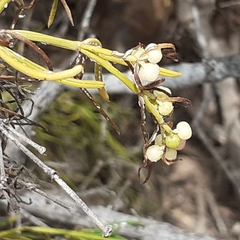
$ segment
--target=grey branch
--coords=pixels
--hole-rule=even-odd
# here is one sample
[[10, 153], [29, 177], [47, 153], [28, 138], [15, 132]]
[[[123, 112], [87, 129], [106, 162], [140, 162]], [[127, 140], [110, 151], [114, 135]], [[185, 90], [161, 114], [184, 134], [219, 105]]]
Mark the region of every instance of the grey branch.
[[[203, 84], [205, 82], [217, 82], [229, 76], [234, 77], [240, 77], [240, 70], [239, 66], [240, 58], [240, 54], [222, 58], [217, 58], [195, 63], [183, 63], [166, 66], [166, 68], [176, 71], [181, 72], [182, 76], [175, 78], [167, 78], [163, 84], [163, 85], [173, 89], [185, 88], [195, 86], [199, 84]], [[58, 94], [68, 87], [51, 82], [42, 82], [40, 86], [35, 95], [32, 99], [35, 102], [32, 114], [29, 118], [35, 121], [38, 119], [39, 113], [45, 111]], [[104, 74], [104, 81], [107, 89], [110, 94], [117, 94], [132, 93], [121, 81], [111, 74]], [[85, 73], [82, 79], [94, 79], [94, 74], [90, 73]], [[23, 104], [23, 109], [25, 113], [29, 113], [30, 109], [30, 103]], [[124, 73], [129, 78], [133, 80], [132, 72], [128, 71]], [[90, 93], [97, 93], [97, 90], [91, 90]]]
[[[106, 226], [104, 226], [100, 220], [98, 218], [89, 208], [81, 198], [63, 181], [59, 176], [55, 170], [49, 167], [44, 163], [27, 148], [11, 133], [12, 129], [7, 126], [8, 125], [3, 122], [1, 123], [0, 124], [0, 130], [2, 134], [3, 134], [10, 140], [27, 156], [46, 173], [51, 176], [51, 177], [75, 202], [79, 204], [84, 212], [90, 217], [103, 232], [103, 236], [105, 237], [109, 237], [110, 236], [112, 231], [112, 227], [110, 225]], [[18, 138], [22, 135], [18, 134]], [[28, 144], [31, 140], [29, 138]], [[24, 137], [24, 141], [26, 142], [26, 140]], [[1, 180], [2, 176], [0, 176]], [[36, 146], [39, 147], [39, 145]]]
[[[114, 230], [128, 239], [148, 240], [157, 239], [172, 240], [176, 239], [181, 240], [181, 239], [188, 240], [214, 240], [214, 238], [205, 236], [201, 236], [196, 234], [184, 231], [167, 223], [159, 222], [155, 220], [145, 218], [141, 218], [134, 216], [118, 212], [102, 206], [91, 207], [91, 208], [102, 220], [106, 225], [114, 222], [117, 224], [113, 224]], [[74, 210], [70, 212], [52, 202], [46, 202], [46, 199], [42, 196], [28, 190], [25, 195], [26, 198], [30, 198], [33, 200], [33, 204], [29, 205], [22, 205], [22, 208], [37, 217], [42, 218], [49, 221], [53, 221], [74, 226], [78, 225], [87, 228], [94, 228], [95, 226], [91, 220], [87, 218], [85, 214], [80, 210], [78, 205], [73, 203], [69, 198], [59, 192], [55, 193], [67, 204], [71, 204]], [[140, 226], [134, 226], [129, 223], [132, 222], [138, 222]], [[3, 202], [0, 202], [0, 209], [3, 204]]]
[[[182, 63], [166, 66], [163, 67], [182, 73], [182, 76], [174, 78], [167, 78], [163, 84], [163, 85], [168, 87], [172, 89], [186, 88], [194, 86], [208, 82], [217, 82], [227, 77], [240, 77], [240, 67], [239, 69], [240, 55], [238, 54], [230, 56], [227, 57], [210, 59], [206, 59], [201, 62], [193, 63]], [[116, 77], [111, 74], [104, 74], [104, 80], [107, 89], [109, 93], [130, 93], [126, 86], [119, 81]], [[94, 75], [85, 72], [84, 79], [94, 79]], [[133, 74], [129, 71], [124, 73], [129, 78], [133, 80]]]

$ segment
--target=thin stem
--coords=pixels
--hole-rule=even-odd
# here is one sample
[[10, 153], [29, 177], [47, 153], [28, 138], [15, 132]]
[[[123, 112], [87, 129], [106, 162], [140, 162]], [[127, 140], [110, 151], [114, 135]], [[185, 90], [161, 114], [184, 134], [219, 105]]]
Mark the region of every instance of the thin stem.
[[3, 134], [10, 140], [22, 151], [35, 163], [41, 168], [42, 168], [44, 172], [51, 176], [52, 179], [58, 183], [61, 187], [74, 201], [80, 205], [82, 209], [95, 223], [103, 232], [103, 236], [108, 238], [111, 234], [112, 230], [112, 226], [110, 225], [105, 226], [90, 209], [76, 193], [61, 179], [55, 170], [49, 167], [45, 164], [29, 150], [17, 139], [11, 134], [7, 130], [5, 125], [3, 121], [0, 125], [0, 129]]
[[38, 144], [34, 142], [30, 139], [24, 135], [21, 134], [13, 128], [8, 125], [3, 126], [8, 129], [10, 131], [15, 135], [20, 138], [20, 139], [36, 149], [40, 154], [44, 154], [46, 152], [46, 148], [45, 147]]
[[111, 234], [112, 230], [112, 226], [110, 225], [105, 226], [90, 209], [76, 193], [62, 180], [56, 172], [55, 173], [53, 176], [53, 179], [63, 188], [74, 201], [80, 205], [82, 209], [95, 223], [103, 232], [103, 236], [105, 237], [109, 237]]
[[31, 31], [21, 30], [6, 30], [6, 34], [7, 33], [11, 34], [11, 32], [17, 33], [29, 39], [29, 40], [43, 43], [52, 45], [58, 47], [70, 50], [77, 51], [80, 49], [81, 42], [79, 41], [74, 41], [56, 37], [51, 36], [44, 34], [39, 33]]
[[65, 208], [70, 212], [72, 210], [71, 207], [72, 206], [68, 206], [70, 205], [64, 203], [60, 201], [56, 198], [47, 194], [39, 189], [35, 187], [29, 189], [31, 189], [31, 190], [39, 194], [52, 201], [61, 206]]
[[163, 118], [162, 117], [157, 111], [150, 101], [149, 100], [148, 96], [147, 96], [143, 94], [141, 94], [144, 99], [146, 105], [146, 109], [147, 108], [149, 112], [153, 114], [156, 120], [162, 129], [163, 128], [166, 132], [166, 133], [170, 134], [172, 133], [172, 129], [165, 123]]
[[97, 62], [105, 68], [114, 75], [126, 85], [133, 93], [138, 94], [140, 91], [136, 85], [135, 83], [134, 83], [118, 70], [110, 63], [107, 61], [98, 56], [91, 52], [87, 50], [83, 49], [81, 49], [81, 52], [90, 58], [96, 61]]
[[0, 3], [0, 13], [6, 8], [4, 7], [8, 5], [7, 4], [12, 0], [1, 0]]
[[80, 32], [78, 38], [81, 42], [83, 40], [86, 33], [90, 25], [90, 21], [92, 16], [93, 11], [95, 7], [97, 0], [90, 0], [88, 3], [88, 4], [84, 12], [83, 17], [82, 24], [81, 22], [80, 28]]
[[9, 130], [7, 130], [5, 124], [2, 122], [0, 125], [0, 131], [10, 140], [22, 151], [30, 158], [41, 168], [42, 168], [44, 172], [51, 176], [56, 172], [56, 171], [49, 167], [45, 164], [38, 158], [29, 150], [16, 138], [10, 133], [9, 134]]

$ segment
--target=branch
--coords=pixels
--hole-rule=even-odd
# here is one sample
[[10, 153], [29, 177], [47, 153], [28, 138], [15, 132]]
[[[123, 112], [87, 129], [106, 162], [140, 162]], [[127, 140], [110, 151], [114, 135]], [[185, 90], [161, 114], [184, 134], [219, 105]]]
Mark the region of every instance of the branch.
[[[100, 220], [98, 218], [89, 208], [81, 198], [63, 181], [55, 170], [49, 167], [36, 156], [17, 139], [12, 133], [17, 133], [13, 131], [12, 132], [13, 127], [9, 127], [3, 122], [1, 123], [0, 124], [0, 130], [2, 134], [6, 136], [8, 140], [10, 140], [28, 157], [37, 165], [47, 174], [52, 177], [50, 178], [55, 181], [75, 202], [79, 204], [84, 212], [91, 218], [102, 231], [104, 237], [109, 237], [111, 234], [112, 230], [112, 226], [104, 226]], [[24, 136], [20, 138], [26, 142], [26, 137]], [[35, 149], [37, 147], [39, 150], [39, 145], [35, 144]], [[18, 137], [22, 136], [18, 133], [17, 134], [17, 138]], [[32, 147], [34, 144], [31, 143]], [[28, 144], [30, 140], [29, 139]]]
[[[97, 206], [95, 207], [91, 207], [96, 214], [102, 219], [105, 224], [116, 222], [115, 226], [115, 230], [121, 235], [129, 239], [147, 240], [158, 239], [173, 239], [196, 240], [214, 240], [214, 238], [205, 236], [201, 236], [196, 234], [184, 231], [167, 223], [159, 222], [155, 220], [145, 218], [141, 218], [126, 214], [114, 211], [109, 208], [101, 206]], [[30, 198], [33, 200], [33, 204], [29, 205], [22, 205], [22, 208], [35, 216], [48, 221], [53, 222], [61, 224], [65, 224], [74, 226], [78, 225], [84, 228], [94, 228], [95, 226], [89, 218], [81, 211], [79, 211], [79, 207], [65, 196], [58, 191], [56, 194], [63, 201], [67, 204], [71, 205], [73, 210], [70, 212], [63, 208], [51, 202], [46, 201], [44, 197], [33, 192], [28, 191], [25, 195], [26, 199]], [[138, 222], [141, 226], [134, 226], [127, 223], [131, 221], [134, 222]], [[0, 210], [2, 207], [4, 202], [0, 202]], [[52, 190], [50, 193], [53, 194]]]
[[[166, 66], [166, 68], [172, 70], [177, 71], [182, 73], [182, 76], [175, 78], [167, 78], [163, 85], [173, 89], [185, 88], [195, 86], [199, 84], [203, 84], [205, 82], [216, 82], [220, 81], [225, 78], [230, 76], [235, 77], [240, 77], [240, 70], [239, 66], [240, 58], [240, 54], [221, 58], [207, 59], [202, 62], [192, 63], [183, 63]], [[104, 74], [104, 80], [107, 89], [110, 94], [127, 93], [131, 92], [118, 80], [111, 74]], [[83, 79], [93, 79], [94, 75], [93, 74], [85, 73]], [[132, 73], [129, 71], [124, 73], [128, 78], [133, 79]]]

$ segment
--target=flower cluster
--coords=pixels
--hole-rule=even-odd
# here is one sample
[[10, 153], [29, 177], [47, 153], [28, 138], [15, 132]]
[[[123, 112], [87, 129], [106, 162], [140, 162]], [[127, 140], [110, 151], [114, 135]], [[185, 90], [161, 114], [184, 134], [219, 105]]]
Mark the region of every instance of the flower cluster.
[[147, 62], [143, 61], [137, 63], [140, 65], [139, 76], [142, 81], [151, 82], [155, 81], [158, 77], [160, 72], [160, 68], [157, 63], [159, 63], [161, 60], [163, 56], [162, 55], [161, 49], [156, 46], [158, 45], [154, 43], [150, 43], [145, 49], [142, 48], [140, 52], [146, 58]]
[[156, 108], [161, 115], [164, 116], [169, 116], [173, 111], [173, 104], [172, 102], [168, 100], [170, 95], [172, 94], [170, 89], [169, 88], [160, 86], [160, 87], [157, 88], [160, 90], [154, 90], [153, 93], [156, 97], [156, 105], [155, 103]]
[[[186, 141], [192, 136], [192, 131], [190, 126], [187, 122], [183, 121], [177, 124], [175, 129], [166, 132], [164, 128], [161, 128], [161, 133], [157, 135], [155, 140], [155, 144], [149, 147], [146, 152], [147, 157], [151, 162], [155, 162], [159, 160], [164, 156], [166, 160], [166, 163], [173, 160], [177, 159], [177, 150], [181, 150], [185, 147]], [[160, 116], [166, 117], [171, 115], [174, 109], [173, 103], [171, 100], [176, 98], [171, 98], [171, 91], [168, 87], [158, 86], [158, 90], [154, 90], [153, 93], [156, 97], [156, 99], [151, 101], [151, 102], [156, 109]]]
[[190, 126], [187, 122], [183, 121], [182, 121], [177, 124], [175, 129], [174, 129], [170, 135], [163, 134], [161, 133], [157, 135], [155, 139], [154, 144], [148, 147], [146, 151], [146, 155], [149, 161], [153, 162], [157, 162], [158, 161], [162, 158], [164, 158], [166, 162], [167, 163], [171, 164], [171, 161], [175, 161], [177, 158], [177, 150], [181, 150], [185, 147], [186, 141], [187, 140], [191, 137], [192, 133], [191, 127]]
[[[169, 165], [177, 161], [177, 150], [179, 150], [184, 146], [185, 142], [191, 135], [191, 127], [185, 122], [180, 122], [176, 127], [176, 129], [172, 129], [173, 123], [166, 122], [166, 118], [171, 115], [174, 110], [174, 103], [181, 103], [188, 107], [192, 103], [187, 99], [179, 97], [172, 97], [171, 89], [159, 86], [165, 79], [159, 77], [176, 77], [181, 75], [180, 73], [160, 67], [159, 63], [164, 56], [178, 62], [175, 46], [170, 43], [161, 43], [159, 44], [151, 43], [145, 47], [141, 44], [123, 53], [103, 48], [100, 41], [94, 38], [90, 38], [81, 42], [58, 38], [34, 32], [21, 30], [2, 30], [0, 34], [0, 56], [6, 63], [25, 75], [27, 80], [31, 78], [38, 80], [44, 80], [55, 81], [75, 87], [79, 87], [92, 102], [96, 108], [119, 134], [119, 129], [107, 114], [87, 91], [86, 88], [97, 88], [103, 98], [109, 100], [102, 75], [102, 67], [114, 75], [126, 85], [134, 94], [138, 95], [139, 104], [141, 113], [141, 128], [145, 143], [143, 149], [144, 160], [142, 165], [139, 169], [146, 167], [150, 170], [151, 163], [160, 160]], [[70, 69], [65, 70], [58, 72], [53, 72], [51, 61], [43, 51], [33, 42], [43, 42], [58, 47], [67, 49], [79, 52]], [[40, 55], [47, 65], [48, 69], [28, 59], [11, 49], [11, 39], [18, 39], [31, 47], [36, 52]], [[94, 72], [95, 74], [95, 80], [80, 80], [84, 72], [85, 62], [89, 59], [95, 62]], [[156, 127], [156, 129], [150, 137], [146, 127], [146, 115], [145, 110], [151, 114]], [[134, 75], [135, 83], [114, 66], [117, 64], [128, 66]], [[14, 80], [16, 76], [11, 76]], [[148, 180], [150, 175], [145, 179]]]
[[[151, 171], [151, 164], [160, 160], [162, 160], [165, 164], [170, 165], [179, 160], [177, 157], [177, 151], [183, 149], [187, 140], [191, 137], [192, 133], [190, 125], [184, 121], [178, 123], [175, 129], [173, 129], [173, 122], [166, 122], [166, 118], [170, 116], [174, 110], [174, 103], [182, 104], [189, 107], [191, 103], [188, 99], [179, 97], [172, 97], [172, 93], [170, 89], [159, 85], [166, 79], [159, 79], [159, 76], [179, 76], [177, 73], [166, 69], [160, 68], [158, 64], [161, 60], [163, 56], [162, 51], [162, 47], [171, 46], [172, 48], [172, 55], [174, 59], [177, 55], [173, 45], [157, 44], [150, 43], [145, 49], [141, 45], [130, 54], [136, 58], [133, 74], [134, 72], [135, 81], [140, 90], [138, 94], [139, 104], [141, 111], [141, 128], [145, 143], [143, 150], [144, 159], [142, 164], [139, 169], [139, 178], [140, 176], [140, 170], [145, 167], [149, 168], [149, 172], [145, 182], [149, 179]], [[146, 128], [146, 117], [145, 110], [147, 110], [153, 117], [156, 128], [150, 138]]]

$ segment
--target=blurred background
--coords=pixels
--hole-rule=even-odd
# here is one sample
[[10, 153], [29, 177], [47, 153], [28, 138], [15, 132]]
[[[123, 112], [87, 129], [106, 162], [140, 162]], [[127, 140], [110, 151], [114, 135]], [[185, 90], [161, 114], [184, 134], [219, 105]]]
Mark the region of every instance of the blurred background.
[[[36, 127], [35, 141], [47, 148], [47, 154], [41, 157], [48, 165], [55, 168], [63, 179], [81, 196], [88, 205], [98, 205], [109, 206], [115, 210], [131, 214], [133, 210], [140, 216], [170, 223], [182, 229], [200, 234], [212, 236], [218, 239], [240, 239], [240, 174], [239, 89], [239, 79], [230, 76], [220, 81], [205, 82], [187, 87], [180, 86], [173, 90], [173, 96], [179, 96], [191, 99], [192, 108], [176, 107], [173, 116], [169, 119], [176, 123], [183, 120], [189, 122], [193, 129], [193, 136], [178, 156], [183, 160], [171, 166], [167, 166], [160, 162], [154, 164], [150, 180], [144, 185], [140, 184], [137, 177], [137, 170], [143, 159], [142, 152], [143, 140], [140, 129], [140, 114], [136, 96], [123, 91], [117, 95], [110, 92], [110, 103], [105, 102], [97, 94], [93, 96], [119, 127], [121, 132], [120, 137], [94, 108], [89, 100], [79, 91], [68, 89], [61, 91], [45, 112], [41, 114], [39, 121], [48, 131]], [[24, 11], [25, 17], [17, 22], [15, 29], [25, 29], [74, 40], [79, 39], [79, 32], [84, 33], [84, 39], [93, 36], [99, 39], [104, 47], [123, 52], [141, 43], [146, 44], [153, 42], [159, 43], [170, 42], [176, 46], [180, 63], [192, 63], [192, 75], [197, 74], [194, 63], [203, 63], [207, 59], [214, 59], [214, 67], [218, 65], [218, 57], [223, 58], [239, 54], [240, 2], [231, 0], [185, 0], [98, 0], [90, 17], [90, 25], [83, 31], [82, 27], [83, 15], [90, 1], [84, 0], [68, 0], [67, 4], [71, 10], [74, 22], [72, 26], [62, 5], [59, 5], [56, 17], [51, 27], [47, 29], [47, 23], [52, 1], [36, 1], [31, 9]], [[67, 67], [71, 60], [71, 53], [49, 46], [41, 46], [51, 59], [55, 68]], [[0, 28], [9, 28], [15, 13], [15, 7], [10, 3], [8, 8], [1, 14]], [[46, 188], [51, 188], [49, 178], [38, 168], [33, 171], [43, 181]], [[165, 59], [160, 63], [165, 67], [177, 64]], [[86, 72], [92, 72], [92, 65], [88, 64]], [[150, 131], [154, 128], [149, 121], [148, 126]], [[33, 168], [32, 164], [27, 162], [28, 168]], [[233, 63], [238, 69], [239, 63]], [[26, 5], [30, 2], [25, 0]]]

